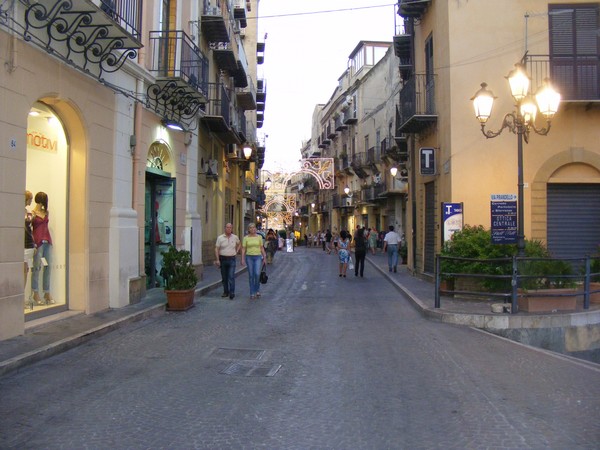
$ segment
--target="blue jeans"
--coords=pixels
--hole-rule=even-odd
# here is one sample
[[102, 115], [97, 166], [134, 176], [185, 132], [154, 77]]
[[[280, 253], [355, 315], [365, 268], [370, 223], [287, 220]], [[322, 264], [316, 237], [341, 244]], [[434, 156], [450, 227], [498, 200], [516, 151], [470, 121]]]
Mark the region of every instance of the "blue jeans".
[[[34, 257], [34, 261], [31, 284], [32, 292], [38, 291], [39, 281], [39, 272], [43, 269], [43, 288], [44, 292], [49, 292], [50, 288], [51, 262], [50, 256], [51, 244], [44, 240], [41, 245], [36, 250]], [[47, 265], [42, 267], [42, 257], [46, 259]]]
[[249, 279], [250, 293], [251, 296], [256, 295], [260, 290], [260, 274], [262, 267], [263, 260], [261, 255], [256, 256], [252, 256], [246, 255], [245, 257], [248, 268]]
[[219, 258], [222, 281], [223, 289], [225, 294], [235, 294], [235, 281], [236, 257], [221, 257]]
[[390, 271], [398, 265], [398, 245], [387, 245], [388, 265]]

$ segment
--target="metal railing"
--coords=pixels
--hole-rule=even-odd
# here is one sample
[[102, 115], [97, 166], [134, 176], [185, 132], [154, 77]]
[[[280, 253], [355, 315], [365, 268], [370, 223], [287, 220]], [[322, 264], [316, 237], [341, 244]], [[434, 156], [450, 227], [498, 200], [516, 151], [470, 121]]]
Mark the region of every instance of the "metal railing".
[[[464, 258], [444, 256], [437, 254], [435, 264], [435, 293], [434, 308], [440, 308], [442, 294], [501, 299], [506, 303], [511, 302], [511, 313], [518, 312], [518, 299], [526, 295], [530, 297], [583, 297], [583, 309], [589, 309], [591, 294], [600, 294], [600, 287], [592, 289], [590, 284], [600, 279], [600, 272], [592, 272], [593, 264], [600, 264], [600, 256], [590, 256], [583, 258], [539, 258], [521, 257], [484, 259], [478, 258]], [[543, 293], [527, 292], [531, 290], [568, 287], [573, 289], [563, 292]], [[442, 289], [443, 280], [450, 280], [455, 284]], [[462, 288], [456, 286], [457, 280], [464, 280]]]
[[171, 31], [150, 31], [150, 44], [152, 55], [152, 65], [150, 70], [158, 77], [178, 77], [203, 94], [207, 96], [208, 90], [209, 64], [208, 60], [185, 32], [181, 30], [175, 30]]
[[142, 20], [142, 8], [143, 0], [99, 0], [100, 9], [103, 11], [123, 28], [128, 33], [137, 40], [141, 42]]
[[406, 81], [400, 92], [400, 103], [399, 107], [400, 119], [400, 123], [402, 124], [415, 115], [436, 115], [435, 100], [435, 87], [434, 76], [425, 74], [414, 74], [410, 79]]
[[600, 101], [600, 57], [596, 55], [561, 56], [537, 55], [527, 55], [527, 69], [532, 78], [534, 88], [542, 85], [544, 78], [550, 78], [552, 82], [564, 101]]
[[209, 99], [204, 108], [205, 114], [211, 116], [218, 116], [223, 117], [223, 119], [227, 124], [231, 125], [230, 118], [231, 96], [228, 89], [223, 85], [219, 83], [208, 83], [208, 99]]

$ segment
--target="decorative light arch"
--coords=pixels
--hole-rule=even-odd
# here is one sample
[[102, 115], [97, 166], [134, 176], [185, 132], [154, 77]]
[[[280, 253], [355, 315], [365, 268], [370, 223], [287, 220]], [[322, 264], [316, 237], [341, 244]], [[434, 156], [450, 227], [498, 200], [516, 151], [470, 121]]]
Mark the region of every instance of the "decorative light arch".
[[[333, 158], [311, 158], [301, 160], [301, 167], [298, 171], [287, 173], [263, 171], [268, 177], [271, 183], [266, 195], [265, 202], [260, 211], [266, 216], [268, 220], [277, 223], [284, 223], [289, 225], [293, 223], [293, 217], [297, 210], [296, 208], [297, 204], [296, 194], [287, 193], [285, 192], [290, 181], [295, 175], [302, 174], [308, 174], [315, 178], [320, 189], [334, 189], [334, 165]], [[274, 210], [277, 206], [281, 206], [282, 211], [278, 211]]]

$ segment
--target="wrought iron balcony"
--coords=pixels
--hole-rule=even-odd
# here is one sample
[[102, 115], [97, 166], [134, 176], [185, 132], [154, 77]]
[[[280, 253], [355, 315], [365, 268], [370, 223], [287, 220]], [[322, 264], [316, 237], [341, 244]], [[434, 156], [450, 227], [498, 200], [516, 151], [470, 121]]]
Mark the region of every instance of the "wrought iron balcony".
[[561, 102], [600, 102], [600, 54], [588, 55], [553, 56], [551, 60], [548, 55], [527, 55], [528, 73], [532, 76], [533, 86], [541, 86], [544, 79], [549, 78], [556, 89], [561, 95]]
[[398, 14], [403, 17], [408, 18], [414, 18], [418, 19], [421, 18], [427, 8], [430, 4], [432, 0], [398, 0]]
[[400, 103], [397, 116], [396, 131], [397, 136], [404, 133], [419, 133], [437, 122], [437, 115], [435, 105], [435, 84], [433, 75], [419, 74], [415, 74], [405, 83], [400, 92]]
[[208, 83], [208, 102], [202, 107], [204, 114], [201, 118], [201, 122], [205, 125], [208, 130], [216, 135], [223, 143], [230, 144], [242, 144], [237, 131], [236, 126], [232, 120], [230, 111], [231, 105], [231, 93], [223, 84], [217, 83]]
[[[248, 80], [246, 83], [246, 87], [241, 88], [237, 86], [235, 91], [236, 93], [237, 103], [239, 107], [245, 110], [257, 110], [256, 94], [256, 90], [255, 85], [252, 80], [248, 74]], [[263, 108], [264, 110], [264, 103]]]
[[140, 36], [142, 13], [142, 0], [20, 0], [11, 4], [6, 15], [13, 23], [15, 32], [28, 41], [42, 48], [55, 56], [85, 72], [102, 80], [104, 73], [115, 72], [120, 69], [127, 59], [136, 59], [138, 49], [142, 47]]
[[196, 115], [201, 105], [207, 101], [208, 95], [208, 60], [185, 32], [178, 30], [172, 31], [150, 31], [150, 48], [152, 59], [151, 72], [156, 76], [156, 82], [148, 87], [147, 93], [150, 106], [165, 119], [188, 122]]
[[365, 178], [369, 175], [366, 170], [368, 166], [365, 155], [366, 154], [361, 153], [353, 155], [351, 163], [351, 167], [354, 173], [360, 178]]
[[335, 118], [335, 130], [336, 132], [340, 132], [348, 129], [348, 124], [347, 126], [344, 122], [344, 117], [345, 116], [341, 115]]
[[265, 43], [263, 42], [257, 42], [257, 64], [263, 64], [264, 62]]
[[203, 35], [205, 36], [209, 43], [223, 43], [230, 42], [230, 31], [223, 14], [221, 2], [219, 0], [211, 2], [210, 0], [204, 0], [204, 5], [203, 12], [201, 16], [201, 24]]
[[356, 109], [352, 110], [349, 110], [345, 112], [344, 111], [343, 123], [346, 125], [351, 125], [356, 124], [358, 120], [357, 115]]
[[246, 7], [247, 1], [245, 0], [235, 0], [234, 7], [234, 19], [239, 20], [241, 28], [247, 28], [247, 5]]

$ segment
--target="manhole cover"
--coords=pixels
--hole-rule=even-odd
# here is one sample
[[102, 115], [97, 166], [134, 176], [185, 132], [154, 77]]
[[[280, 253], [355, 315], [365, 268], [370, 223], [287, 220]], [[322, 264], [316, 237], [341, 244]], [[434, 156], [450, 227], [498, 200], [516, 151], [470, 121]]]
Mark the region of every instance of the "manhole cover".
[[275, 375], [279, 370], [282, 366], [279, 364], [267, 365], [256, 365], [246, 364], [238, 362], [234, 362], [221, 372], [222, 374], [238, 376], [255, 377], [271, 377]]
[[260, 360], [264, 354], [266, 350], [248, 349], [220, 348], [217, 348], [212, 354], [212, 356], [223, 359], [242, 360]]

